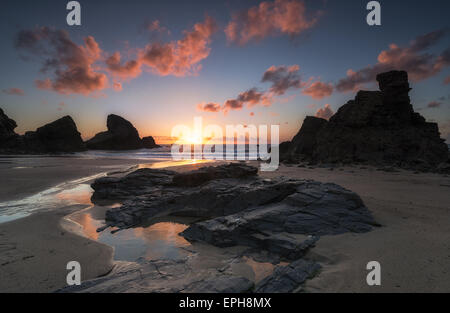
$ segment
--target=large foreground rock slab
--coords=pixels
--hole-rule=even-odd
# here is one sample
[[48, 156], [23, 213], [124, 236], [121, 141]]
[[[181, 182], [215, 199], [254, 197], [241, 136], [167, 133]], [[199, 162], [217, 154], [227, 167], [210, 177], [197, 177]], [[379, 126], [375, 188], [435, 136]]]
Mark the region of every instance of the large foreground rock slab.
[[122, 202], [122, 206], [109, 209], [105, 214], [106, 227], [113, 227], [118, 229], [129, 228], [144, 224], [155, 218], [172, 215], [193, 217], [203, 219], [188, 228], [181, 234], [190, 241], [200, 241], [220, 247], [228, 247], [242, 245], [265, 250], [291, 260], [301, 258], [321, 235], [330, 235], [348, 232], [360, 233], [369, 231], [377, 225], [370, 213], [358, 195], [335, 184], [326, 184], [308, 180], [289, 179], [279, 178], [271, 180], [263, 179], [256, 175], [257, 168], [239, 163], [234, 163], [215, 167], [207, 167], [180, 175], [170, 171], [149, 169], [136, 171], [122, 178], [102, 178], [91, 184], [94, 190], [93, 201], [112, 200], [116, 199]]

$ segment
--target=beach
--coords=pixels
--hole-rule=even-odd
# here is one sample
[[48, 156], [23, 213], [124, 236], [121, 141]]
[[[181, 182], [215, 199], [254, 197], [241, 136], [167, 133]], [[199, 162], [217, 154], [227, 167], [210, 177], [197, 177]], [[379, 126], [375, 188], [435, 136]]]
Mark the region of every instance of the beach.
[[[321, 274], [306, 283], [305, 292], [448, 292], [450, 288], [450, 243], [447, 236], [450, 231], [450, 222], [448, 218], [450, 214], [450, 177], [429, 173], [414, 173], [409, 171], [385, 172], [369, 167], [347, 167], [331, 171], [326, 168], [302, 168], [281, 166], [278, 172], [261, 174], [267, 177], [278, 175], [336, 183], [358, 194], [372, 213], [375, 219], [382, 226], [364, 234], [354, 234], [350, 233], [334, 236], [323, 236], [311, 251], [309, 257], [319, 262], [323, 267]], [[366, 266], [369, 261], [377, 261], [381, 264], [382, 279], [381, 286], [368, 286], [366, 282]]]
[[[444, 175], [403, 171], [385, 172], [372, 167], [304, 167], [280, 165], [278, 171], [258, 173], [264, 178], [286, 177], [336, 183], [358, 194], [381, 226], [362, 234], [349, 233], [322, 237], [305, 257], [322, 265], [320, 273], [306, 283], [303, 292], [445, 292], [450, 290], [450, 245], [447, 239], [450, 229], [448, 204], [449, 200], [450, 177]], [[104, 215], [104, 210], [92, 208], [88, 186], [93, 181], [92, 176], [112, 172], [119, 176], [133, 168], [137, 168], [142, 160], [104, 159], [86, 160], [74, 158], [52, 157], [26, 160], [31, 164], [40, 164], [48, 167], [24, 168], [20, 176], [13, 174], [18, 170], [11, 166], [2, 170], [9, 179], [1, 182], [3, 187], [21, 191], [2, 195], [0, 199], [2, 203], [30, 195], [66, 181], [75, 181], [75, 186], [68, 184], [69, 192], [60, 191], [56, 194], [71, 195], [75, 202], [65, 202], [66, 206], [48, 210], [42, 209], [28, 216], [0, 224], [0, 272], [2, 277], [0, 292], [53, 292], [66, 286], [66, 263], [75, 259], [81, 263], [83, 281], [106, 275], [117, 265], [128, 261], [126, 252], [120, 261], [114, 255], [120, 253], [106, 243], [111, 239], [110, 234], [97, 234], [95, 220], [92, 215]], [[168, 252], [170, 257], [177, 248], [184, 249], [189, 245], [177, 237], [177, 232], [182, 231], [181, 224], [167, 224], [161, 223], [151, 229], [133, 230], [133, 236], [139, 236], [141, 246], [143, 235], [148, 237], [144, 243], [150, 246], [144, 253], [161, 257], [152, 245], [154, 237], [170, 235], [176, 239], [178, 246]], [[366, 282], [366, 264], [370, 261], [379, 261], [382, 272], [382, 286], [369, 287]], [[249, 277], [270, 275], [270, 270], [248, 274], [249, 267], [241, 264], [235, 267]], [[211, 163], [183, 165], [169, 168], [178, 171], [188, 171]], [[47, 172], [45, 177], [32, 171], [45, 171], [44, 168], [51, 168], [54, 176]], [[20, 179], [34, 176], [29, 185], [23, 186]], [[153, 162], [148, 161], [140, 167], [152, 167]], [[169, 234], [166, 228], [167, 225], [174, 227]], [[78, 180], [84, 175], [88, 176], [87, 180]], [[201, 248], [201, 254], [210, 250]], [[84, 188], [76, 187], [77, 181]], [[214, 259], [209, 266], [216, 266]], [[171, 163], [161, 163], [165, 167]], [[99, 236], [106, 238], [102, 241]]]

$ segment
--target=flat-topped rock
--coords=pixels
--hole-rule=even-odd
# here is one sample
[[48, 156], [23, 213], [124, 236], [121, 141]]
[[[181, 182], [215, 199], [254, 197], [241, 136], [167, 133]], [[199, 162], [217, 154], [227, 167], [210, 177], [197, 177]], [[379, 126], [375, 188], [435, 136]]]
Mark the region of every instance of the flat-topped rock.
[[327, 121], [311, 117], [306, 118], [302, 127], [289, 145], [283, 145], [282, 159], [289, 161], [295, 160], [319, 163], [365, 163], [377, 165], [390, 165], [421, 170], [436, 170], [440, 164], [448, 161], [448, 147], [440, 137], [437, 123], [426, 122], [420, 114], [414, 111], [408, 94], [410, 90], [407, 73], [403, 71], [393, 71], [377, 75], [380, 91], [359, 91], [354, 99], [344, 105]]

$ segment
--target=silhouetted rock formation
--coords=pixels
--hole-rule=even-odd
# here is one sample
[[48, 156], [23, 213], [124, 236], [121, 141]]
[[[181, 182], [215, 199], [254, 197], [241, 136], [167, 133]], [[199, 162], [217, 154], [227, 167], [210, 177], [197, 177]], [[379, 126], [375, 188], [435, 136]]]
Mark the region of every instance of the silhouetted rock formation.
[[152, 136], [142, 137], [142, 147], [146, 149], [151, 149], [160, 147], [161, 146], [157, 145], [153, 137]]
[[86, 150], [85, 146], [78, 131], [75, 123], [70, 116], [66, 116], [51, 123], [45, 125], [39, 128], [35, 131], [28, 131], [22, 137], [13, 131], [17, 126], [15, 121], [7, 117], [0, 108], [0, 152], [8, 154], [25, 154], [58, 153], [76, 152]]
[[154, 141], [153, 137], [146, 137], [141, 139], [137, 130], [129, 121], [117, 115], [112, 114], [107, 117], [107, 131], [96, 134], [94, 137], [86, 142], [87, 148], [94, 150], [134, 150], [144, 148], [154, 148], [159, 147]]
[[317, 163], [350, 163], [359, 162], [373, 164], [387, 164], [424, 170], [435, 169], [440, 163], [448, 161], [448, 147], [440, 137], [437, 124], [428, 122], [418, 113], [414, 112], [408, 94], [410, 90], [407, 73], [403, 71], [393, 71], [377, 75], [380, 91], [359, 91], [355, 99], [342, 106], [329, 121], [307, 116], [301, 129], [290, 144], [283, 146], [282, 159], [288, 161], [305, 161]]
[[8, 117], [3, 111], [0, 107], [0, 143], [2, 143], [6, 140], [8, 140], [13, 137], [16, 137], [17, 135], [14, 131], [14, 130], [17, 126], [16, 122]]
[[107, 131], [96, 134], [94, 137], [86, 142], [87, 148], [95, 150], [130, 150], [142, 148], [142, 143], [137, 130], [130, 122], [119, 116], [112, 114], [107, 117]]

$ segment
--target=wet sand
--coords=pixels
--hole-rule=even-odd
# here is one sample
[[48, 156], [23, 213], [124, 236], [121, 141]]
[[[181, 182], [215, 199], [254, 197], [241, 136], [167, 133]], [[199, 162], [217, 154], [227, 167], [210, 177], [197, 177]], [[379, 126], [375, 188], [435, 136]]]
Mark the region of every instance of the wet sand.
[[149, 162], [145, 160], [131, 159], [97, 158], [91, 158], [71, 156], [57, 157], [50, 156], [30, 157], [1, 157], [0, 160], [0, 192], [0, 202], [15, 200], [37, 193], [61, 183], [93, 175], [104, 172], [109, 172], [119, 170], [139, 164]]
[[[69, 261], [79, 261], [82, 270], [81, 275], [82, 280], [93, 278], [106, 274], [113, 268], [113, 248], [77, 235], [67, 230], [76, 226], [61, 218], [84, 207], [76, 205], [45, 213], [37, 213], [25, 218], [6, 223], [0, 225], [0, 292], [51, 292], [66, 286], [66, 276], [68, 272], [65, 267]], [[65, 223], [64, 228], [61, 222]]]
[[[65, 217], [76, 213], [91, 206], [89, 198], [84, 191], [78, 195], [71, 195], [82, 205], [73, 205], [50, 210], [45, 209], [26, 217], [0, 224], [0, 292], [52, 292], [67, 286], [66, 281], [67, 270], [66, 266], [69, 261], [78, 261], [81, 265], [83, 281], [104, 275], [111, 271], [116, 262], [113, 260], [114, 248], [94, 240], [80, 230], [80, 225]], [[104, 172], [117, 175], [122, 175], [131, 169], [139, 168], [135, 165], [142, 163], [141, 167], [154, 167], [185, 164], [181, 162], [171, 163], [157, 163], [153, 164], [146, 160], [100, 159], [88, 159], [64, 157], [47, 157], [45, 158], [28, 158], [12, 159], [8, 162], [0, 163], [0, 170], [5, 179], [0, 182], [1, 191], [0, 202], [10, 201], [36, 193], [64, 182]], [[178, 171], [186, 171], [195, 169], [209, 163], [202, 163], [172, 167]], [[68, 196], [63, 191], [62, 196]], [[83, 184], [90, 184], [89, 180]], [[18, 170], [23, 170], [18, 175]], [[14, 167], [25, 167], [18, 169]]]

